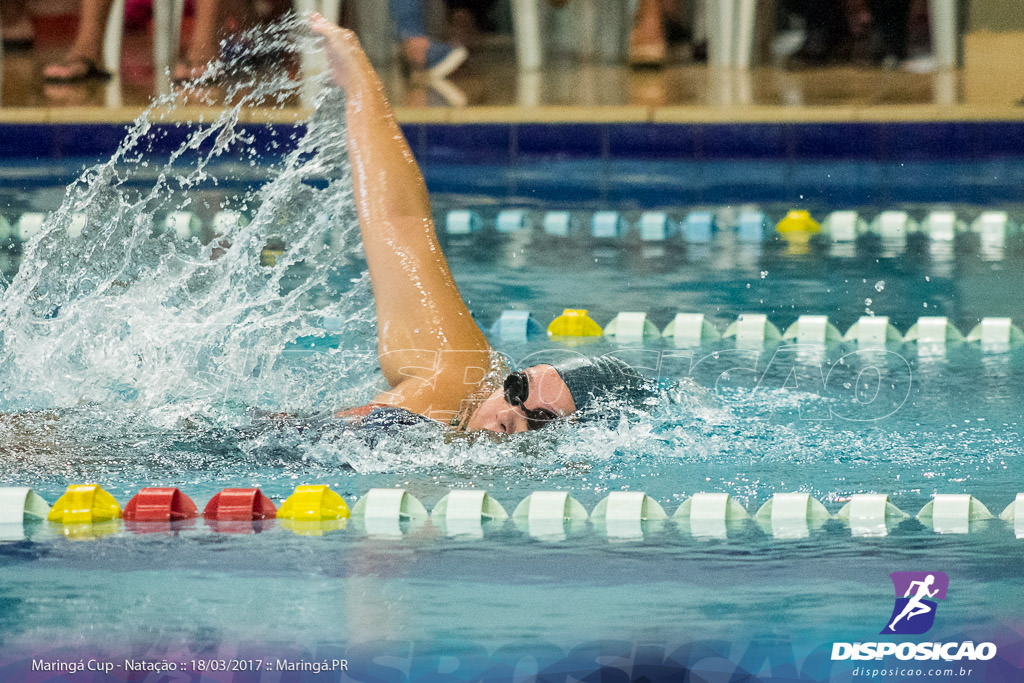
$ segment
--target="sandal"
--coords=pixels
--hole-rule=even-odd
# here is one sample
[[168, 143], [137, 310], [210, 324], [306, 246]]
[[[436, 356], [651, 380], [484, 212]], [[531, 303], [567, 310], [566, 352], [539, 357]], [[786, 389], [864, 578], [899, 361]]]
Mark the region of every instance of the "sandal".
[[33, 36], [28, 36], [26, 37], [4, 37], [2, 40], [2, 46], [4, 51], [15, 52], [27, 51], [32, 49], [34, 42]]
[[112, 75], [99, 67], [95, 61], [86, 57], [72, 55], [65, 58], [63, 62], [50, 64], [44, 69], [43, 77], [46, 82], [55, 83], [72, 83], [90, 80], [108, 80]]

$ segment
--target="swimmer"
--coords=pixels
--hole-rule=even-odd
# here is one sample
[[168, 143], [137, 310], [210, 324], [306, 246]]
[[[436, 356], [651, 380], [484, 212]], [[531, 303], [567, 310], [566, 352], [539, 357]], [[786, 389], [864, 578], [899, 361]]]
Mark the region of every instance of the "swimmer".
[[346, 91], [346, 112], [354, 194], [378, 319], [378, 358], [389, 389], [375, 397], [370, 405], [337, 414], [402, 424], [427, 418], [446, 422], [462, 430], [513, 433], [537, 429], [585, 408], [593, 399], [611, 392], [631, 398], [642, 395], [643, 379], [625, 363], [609, 356], [593, 359], [578, 357], [566, 362], [537, 365], [509, 374], [473, 319], [458, 290], [438, 242], [425, 182], [383, 92], [383, 87], [354, 34], [313, 13], [311, 21], [313, 31], [323, 37], [335, 85]]

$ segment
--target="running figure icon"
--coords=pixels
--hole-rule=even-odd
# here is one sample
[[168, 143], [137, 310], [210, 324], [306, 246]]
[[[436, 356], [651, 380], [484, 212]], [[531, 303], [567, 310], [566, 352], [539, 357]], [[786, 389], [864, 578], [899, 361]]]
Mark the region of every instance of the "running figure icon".
[[891, 575], [896, 593], [894, 608], [888, 624], [882, 634], [920, 634], [929, 630], [933, 625], [938, 603], [935, 601], [945, 599], [949, 583], [948, 577], [944, 572], [895, 572]]
[[[933, 611], [933, 604], [927, 604], [921, 601], [926, 597], [935, 597], [938, 592], [938, 588], [933, 591], [928, 589], [936, 582], [934, 574], [928, 574], [924, 581], [912, 581], [903, 597], [911, 597], [901, 612], [888, 626], [889, 630], [895, 631], [895, 625], [902, 619], [909, 620], [913, 617]], [[916, 592], [913, 597], [909, 596], [915, 589], [916, 585]]]

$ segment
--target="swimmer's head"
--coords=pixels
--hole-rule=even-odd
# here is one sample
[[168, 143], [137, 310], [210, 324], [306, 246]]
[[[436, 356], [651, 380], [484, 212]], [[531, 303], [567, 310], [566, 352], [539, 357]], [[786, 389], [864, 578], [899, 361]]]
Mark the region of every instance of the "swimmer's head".
[[540, 428], [557, 419], [584, 409], [597, 398], [609, 395], [633, 400], [643, 395], [643, 380], [637, 372], [621, 360], [607, 356], [593, 359], [578, 357], [552, 364], [535, 365], [507, 376], [502, 388], [492, 393], [475, 411], [468, 424], [468, 430], [487, 430], [505, 433], [513, 433]]
[[577, 411], [584, 410], [593, 400], [606, 396], [613, 396], [633, 401], [645, 395], [645, 383], [641, 375], [628, 364], [617, 358], [610, 356], [590, 358], [580, 356], [561, 361], [552, 365], [566, 386], [572, 398]]

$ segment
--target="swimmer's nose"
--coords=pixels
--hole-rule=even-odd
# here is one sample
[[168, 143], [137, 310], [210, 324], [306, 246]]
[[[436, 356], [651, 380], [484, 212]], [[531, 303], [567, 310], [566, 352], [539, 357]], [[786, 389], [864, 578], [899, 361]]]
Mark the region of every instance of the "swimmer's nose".
[[505, 433], [514, 433], [526, 430], [526, 421], [520, 410], [515, 407], [509, 405], [499, 410], [496, 416], [497, 427], [495, 431], [499, 431]]

